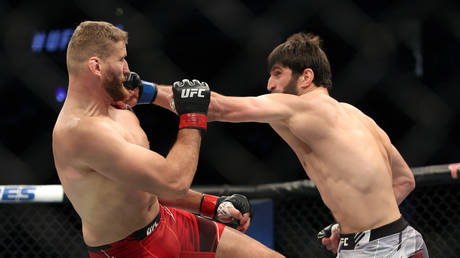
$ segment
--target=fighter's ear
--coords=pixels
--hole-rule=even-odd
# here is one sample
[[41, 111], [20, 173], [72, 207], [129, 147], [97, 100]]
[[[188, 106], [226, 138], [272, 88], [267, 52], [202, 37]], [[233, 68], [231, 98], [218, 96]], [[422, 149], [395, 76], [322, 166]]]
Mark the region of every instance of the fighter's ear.
[[87, 62], [88, 67], [90, 71], [94, 74], [98, 76], [101, 76], [101, 66], [100, 62], [101, 60], [97, 57], [90, 57]]
[[310, 86], [312, 83], [314, 79], [314, 72], [311, 68], [307, 68], [303, 70], [302, 74], [301, 74], [299, 79], [300, 79], [301, 86], [302, 88], [306, 88]]

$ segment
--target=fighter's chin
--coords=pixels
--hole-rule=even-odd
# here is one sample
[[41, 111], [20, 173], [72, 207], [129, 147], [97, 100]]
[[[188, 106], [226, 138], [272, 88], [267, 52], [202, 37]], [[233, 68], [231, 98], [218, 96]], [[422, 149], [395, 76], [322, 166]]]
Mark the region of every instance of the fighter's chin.
[[123, 86], [121, 86], [122, 96], [123, 94], [123, 100], [125, 101], [129, 99], [130, 98], [132, 94]]
[[115, 101], [126, 101], [130, 98], [130, 94], [128, 90], [126, 90], [122, 85], [120, 88], [116, 90], [114, 88], [113, 90], [107, 89], [107, 91], [114, 102]]

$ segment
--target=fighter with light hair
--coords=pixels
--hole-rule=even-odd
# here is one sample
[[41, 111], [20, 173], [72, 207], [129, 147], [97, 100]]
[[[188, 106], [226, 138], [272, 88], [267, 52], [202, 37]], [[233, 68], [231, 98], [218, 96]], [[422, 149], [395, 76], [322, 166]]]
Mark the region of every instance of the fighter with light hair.
[[[282, 257], [281, 255], [246, 235], [222, 224], [190, 213], [195, 213], [224, 222], [236, 219], [240, 222], [237, 228], [244, 232], [250, 224], [250, 206], [246, 197], [239, 195], [217, 197], [199, 193], [189, 189], [196, 171], [202, 137], [205, 131], [210, 92], [208, 85], [202, 82], [185, 80], [174, 83], [173, 89], [177, 112], [181, 115], [176, 142], [165, 157], [151, 150], [147, 137], [134, 113], [129, 110], [117, 108], [123, 102], [132, 103], [134, 94], [139, 94], [140, 87], [130, 90], [123, 85], [130, 72], [126, 58], [127, 33], [107, 22], [86, 21], [79, 25], [71, 38], [67, 51], [67, 65], [69, 77], [68, 93], [53, 130], [53, 154], [58, 175], [67, 196], [81, 219], [83, 238], [89, 250], [90, 257]], [[143, 88], [142, 95], [153, 101], [158, 94], [160, 100], [164, 92], [151, 86]], [[196, 92], [200, 94], [182, 94], [185, 92]]]

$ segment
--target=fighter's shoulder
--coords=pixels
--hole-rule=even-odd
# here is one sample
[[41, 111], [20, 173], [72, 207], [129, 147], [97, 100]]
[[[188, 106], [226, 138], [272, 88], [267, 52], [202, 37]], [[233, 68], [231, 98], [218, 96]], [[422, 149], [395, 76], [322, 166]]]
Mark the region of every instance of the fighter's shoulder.
[[91, 138], [102, 134], [106, 134], [113, 130], [109, 119], [102, 117], [80, 116], [71, 116], [64, 119], [57, 124], [53, 133], [54, 137], [66, 138], [66, 141], [73, 141], [79, 143], [85, 142], [89, 138]]
[[341, 106], [345, 109], [345, 111], [353, 114], [356, 116], [360, 117], [359, 118], [374, 122], [372, 118], [368, 116], [362, 111], [358, 108], [348, 103], [343, 102], [339, 102]]
[[77, 125], [73, 128], [74, 132], [79, 134], [82, 136], [88, 135], [88, 136], [92, 135], [107, 134], [113, 131], [114, 126], [114, 122], [110, 119], [106, 117], [97, 117], [99, 116], [93, 117], [88, 116], [86, 117], [82, 117], [79, 121]]
[[344, 102], [339, 102], [342, 107], [348, 110], [354, 111], [357, 112], [362, 112], [359, 109], [352, 105], [348, 103]]
[[127, 108], [125, 109], [112, 109], [109, 111], [111, 119], [116, 122], [121, 124], [134, 123], [132, 122], [139, 123], [139, 120], [137, 116], [131, 107], [127, 106]]
[[328, 95], [324, 94], [305, 94], [297, 97], [299, 98], [293, 101], [295, 102], [298, 110], [303, 111], [311, 114], [315, 114], [321, 116], [325, 116], [325, 115], [334, 113], [333, 110], [337, 108], [338, 101]]
[[317, 102], [318, 100], [307, 94], [301, 95], [297, 95], [282, 93], [272, 93], [270, 94], [262, 95], [257, 98], [262, 98], [270, 102], [266, 104], [283, 105], [288, 106], [292, 108], [310, 106], [315, 106], [314, 102]]
[[110, 128], [104, 120], [99, 118], [85, 117], [67, 116], [57, 123], [53, 132], [53, 151], [60, 157], [67, 157], [72, 156], [76, 160], [83, 155], [87, 155], [96, 145], [101, 143], [104, 136], [103, 133], [107, 133]]
[[386, 138], [387, 138], [386, 134], [384, 131], [377, 123], [373, 118], [369, 116], [359, 109], [350, 104], [345, 103], [341, 103], [342, 105], [356, 116], [362, 121], [372, 130], [377, 132], [381, 137]]

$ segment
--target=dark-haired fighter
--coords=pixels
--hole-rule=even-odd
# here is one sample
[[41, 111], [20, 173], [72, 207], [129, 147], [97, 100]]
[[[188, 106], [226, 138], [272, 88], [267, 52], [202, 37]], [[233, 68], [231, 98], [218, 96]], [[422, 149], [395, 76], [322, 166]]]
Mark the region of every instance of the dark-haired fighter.
[[324, 202], [331, 211], [340, 228], [340, 242], [335, 230], [331, 238], [324, 238], [323, 242], [332, 252], [338, 252], [338, 257], [412, 257], [418, 254], [428, 257], [427, 250], [421, 234], [411, 227], [401, 215], [398, 206], [415, 187], [414, 177], [410, 169], [385, 132], [369, 117], [353, 106], [336, 100], [330, 96], [328, 91], [332, 86], [330, 65], [326, 55], [320, 46], [319, 37], [311, 34], [297, 33], [275, 48], [268, 57], [269, 76], [267, 88], [272, 94], [263, 95], [256, 97], [229, 97], [212, 92], [208, 115], [209, 121], [213, 120], [231, 122], [253, 122], [268, 123], [289, 145], [294, 151], [309, 177], [316, 185]]

